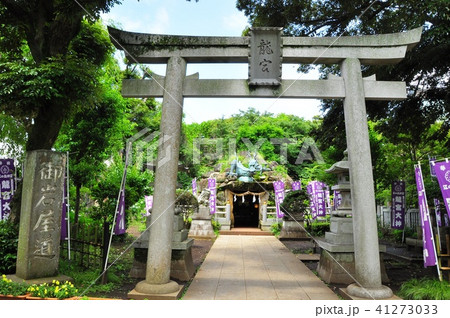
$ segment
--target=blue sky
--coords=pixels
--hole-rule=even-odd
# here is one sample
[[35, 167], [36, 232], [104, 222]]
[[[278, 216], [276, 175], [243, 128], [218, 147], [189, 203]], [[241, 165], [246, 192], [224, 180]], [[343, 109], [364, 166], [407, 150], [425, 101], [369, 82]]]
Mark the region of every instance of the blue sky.
[[[122, 5], [117, 5], [107, 14], [102, 17], [104, 21], [128, 31], [163, 34], [182, 35], [228, 36], [239, 36], [248, 24], [245, 15], [236, 9], [234, 0], [200, 0], [199, 2], [182, 0], [124, 0]], [[319, 101], [315, 100], [295, 99], [243, 99], [231, 98], [221, 99], [199, 98], [185, 98], [184, 103], [185, 123], [197, 122], [224, 117], [226, 118], [250, 107], [255, 108], [261, 112], [267, 111], [275, 114], [282, 113], [292, 114], [309, 119], [319, 114]], [[247, 64], [213, 64], [202, 65], [188, 64], [187, 75], [198, 72], [201, 78], [247, 78], [248, 70]], [[306, 75], [296, 73], [297, 65], [283, 65], [283, 79], [296, 79], [317, 78], [316, 73]], [[165, 75], [165, 65], [150, 65], [151, 69], [158, 74]]]

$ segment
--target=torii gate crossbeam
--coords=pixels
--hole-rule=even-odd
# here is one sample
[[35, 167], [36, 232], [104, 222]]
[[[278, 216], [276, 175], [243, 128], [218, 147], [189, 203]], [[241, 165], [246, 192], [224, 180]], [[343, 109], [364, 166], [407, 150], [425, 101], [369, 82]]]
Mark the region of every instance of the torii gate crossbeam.
[[[180, 289], [177, 283], [170, 281], [170, 261], [174, 207], [179, 152], [183, 97], [256, 97], [279, 98], [343, 98], [352, 195], [356, 284], [348, 285], [347, 292], [351, 295], [364, 298], [380, 299], [392, 297], [392, 291], [381, 283], [381, 278], [372, 169], [365, 100], [396, 100], [406, 98], [406, 87], [404, 82], [380, 82], [371, 77], [363, 79], [361, 73], [361, 65], [390, 64], [400, 62], [408, 51], [420, 41], [421, 28], [401, 33], [392, 34], [333, 38], [283, 37], [276, 33], [282, 31], [279, 27], [272, 31], [267, 28], [252, 29], [252, 37], [205, 37], [158, 35], [127, 32], [109, 28], [111, 39], [118, 49], [124, 50], [130, 61], [136, 63], [167, 63], [166, 77], [153, 76], [153, 80], [123, 80], [123, 95], [127, 97], [163, 97], [162, 114], [160, 132], [163, 136], [171, 136], [159, 146], [155, 180], [154, 199], [148, 254], [146, 280], [136, 284], [135, 292], [145, 298], [162, 298], [166, 295], [176, 296]], [[196, 75], [186, 77], [186, 63], [221, 63], [225, 62], [236, 63], [249, 63], [249, 80], [202, 80]], [[332, 77], [327, 80], [305, 81], [291, 81], [281, 80], [281, 63], [340, 64], [342, 77]], [[278, 63], [265, 58], [270, 52]], [[272, 78], [259, 78], [273, 72]], [[270, 48], [272, 42], [278, 44]]]

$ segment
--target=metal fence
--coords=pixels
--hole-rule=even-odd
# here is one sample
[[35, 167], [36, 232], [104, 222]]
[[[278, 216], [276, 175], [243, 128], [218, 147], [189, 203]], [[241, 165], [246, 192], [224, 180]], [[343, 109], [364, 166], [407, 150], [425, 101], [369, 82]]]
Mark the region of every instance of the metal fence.
[[[414, 229], [421, 224], [420, 215], [419, 209], [409, 209], [406, 211], [405, 218], [405, 227]], [[391, 225], [391, 208], [386, 206], [377, 206], [377, 218], [383, 226], [390, 227]]]
[[[85, 268], [103, 268], [107, 250], [107, 245], [109, 238], [109, 224], [105, 223], [103, 226], [98, 224], [86, 224], [81, 223], [77, 224], [71, 224], [70, 232], [72, 236], [70, 240], [70, 260]], [[69, 255], [68, 240], [61, 241], [61, 257], [68, 259]]]

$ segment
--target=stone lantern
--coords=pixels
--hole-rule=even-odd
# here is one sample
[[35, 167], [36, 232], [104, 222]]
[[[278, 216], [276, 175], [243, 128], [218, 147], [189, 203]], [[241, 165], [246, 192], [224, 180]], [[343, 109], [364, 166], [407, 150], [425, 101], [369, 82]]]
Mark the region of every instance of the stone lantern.
[[341, 198], [341, 202], [337, 209], [332, 210], [332, 215], [337, 216], [343, 217], [347, 216], [351, 216], [352, 212], [351, 199], [351, 187], [349, 177], [349, 164], [347, 156], [347, 150], [344, 151], [344, 159], [332, 165], [326, 172], [332, 174], [336, 174], [338, 179], [337, 184], [330, 188], [335, 191], [339, 191]]
[[[317, 270], [320, 277], [327, 283], [350, 284], [354, 282], [355, 272], [354, 242], [353, 233], [352, 203], [351, 200], [351, 188], [349, 176], [349, 163], [347, 157], [347, 151], [344, 151], [344, 159], [332, 165], [326, 172], [337, 175], [339, 181], [331, 189], [340, 192], [342, 198], [339, 206], [333, 211], [330, 220], [330, 231], [325, 233], [325, 238], [317, 240], [321, 250], [321, 254], [319, 264]], [[381, 260], [381, 274], [383, 282], [389, 282], [383, 262]], [[380, 251], [385, 253], [385, 246], [380, 246]]]

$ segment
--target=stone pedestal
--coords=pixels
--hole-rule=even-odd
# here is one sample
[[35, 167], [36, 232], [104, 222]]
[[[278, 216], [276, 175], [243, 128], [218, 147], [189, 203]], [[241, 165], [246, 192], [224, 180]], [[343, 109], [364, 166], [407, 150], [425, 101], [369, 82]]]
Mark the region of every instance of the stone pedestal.
[[17, 277], [23, 280], [30, 280], [48, 277], [58, 277], [58, 272], [60, 244], [62, 207], [65, 168], [66, 158], [64, 154], [45, 150], [36, 150], [27, 153], [21, 203], [21, 211], [16, 273]]
[[283, 220], [283, 223], [282, 228], [280, 232], [279, 239], [309, 239], [309, 237], [303, 225], [303, 219], [298, 221], [290, 220]]
[[[173, 235], [171, 261], [170, 276], [171, 279], [175, 279], [181, 281], [188, 281], [193, 277], [195, 270], [193, 262], [191, 250], [194, 240], [188, 237], [188, 230], [184, 229], [184, 223], [182, 215], [174, 215], [173, 231]], [[146, 263], [148, 252], [148, 241], [149, 233], [144, 233], [137, 241], [133, 243], [134, 251], [134, 260], [133, 265], [130, 271], [130, 276], [134, 278], [146, 278]]]
[[[352, 218], [346, 217], [342, 217], [332, 216], [330, 222], [330, 232], [326, 232], [324, 240], [317, 240], [321, 250], [321, 255], [317, 271], [319, 275], [326, 283], [345, 284], [350, 284], [355, 282], [355, 262], [353, 238], [353, 225]], [[389, 282], [382, 259], [382, 255], [380, 255], [381, 264], [380, 262], [381, 274], [383, 283]], [[385, 252], [385, 246], [380, 246], [380, 252]]]
[[204, 206], [200, 206], [199, 211], [192, 216], [192, 220], [190, 228], [188, 235], [191, 238], [208, 238], [212, 239], [215, 238], [215, 234], [212, 225], [211, 221], [211, 217], [209, 207]]
[[261, 220], [260, 223], [260, 227], [262, 231], [271, 232], [271, 228], [272, 226], [275, 222], [270, 221], [266, 220], [266, 221]]

